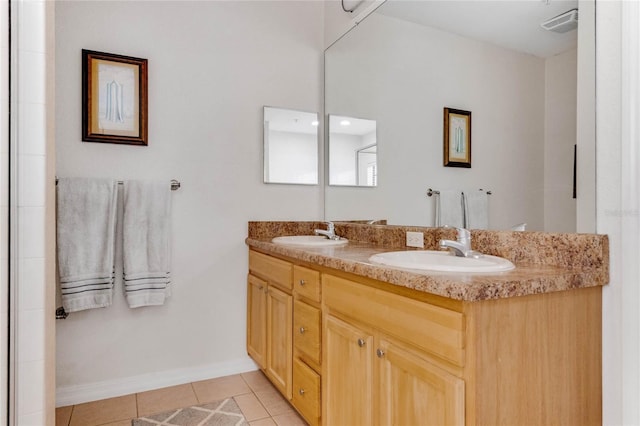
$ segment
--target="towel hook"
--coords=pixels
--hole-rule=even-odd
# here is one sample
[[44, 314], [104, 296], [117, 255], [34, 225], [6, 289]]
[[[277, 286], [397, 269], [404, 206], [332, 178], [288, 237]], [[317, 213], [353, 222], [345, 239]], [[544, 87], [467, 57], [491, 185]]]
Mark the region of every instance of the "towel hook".
[[431, 188], [429, 188], [427, 192], [427, 196], [430, 197], [432, 197], [434, 194], [439, 196], [440, 192], [439, 190], [434, 190]]

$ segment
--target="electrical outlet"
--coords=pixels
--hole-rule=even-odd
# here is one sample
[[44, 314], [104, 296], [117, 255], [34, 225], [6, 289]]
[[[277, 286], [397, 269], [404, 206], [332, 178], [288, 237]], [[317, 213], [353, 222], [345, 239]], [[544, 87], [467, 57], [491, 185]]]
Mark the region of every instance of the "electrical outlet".
[[423, 232], [406, 232], [406, 246], [410, 247], [423, 248], [424, 248], [424, 236]]

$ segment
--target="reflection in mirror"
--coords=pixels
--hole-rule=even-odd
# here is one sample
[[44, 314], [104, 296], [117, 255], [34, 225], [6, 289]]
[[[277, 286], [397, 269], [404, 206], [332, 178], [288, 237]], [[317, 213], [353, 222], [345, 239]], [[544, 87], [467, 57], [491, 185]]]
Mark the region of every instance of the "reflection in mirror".
[[[578, 62], [578, 40], [594, 36], [594, 23], [581, 20], [577, 30], [560, 33], [545, 31], [539, 24], [578, 6], [578, 1], [535, 2], [531, 1], [421, 1], [389, 0], [325, 51], [325, 111], [348, 111], [350, 115], [375, 118], [381, 125], [377, 131], [379, 139], [385, 141], [384, 155], [377, 159], [377, 167], [384, 170], [384, 179], [370, 191], [335, 186], [333, 179], [325, 189], [325, 220], [348, 220], [369, 217], [386, 217], [390, 224], [434, 226], [436, 197], [426, 197], [427, 189], [448, 190], [492, 190], [489, 202], [489, 229], [508, 229], [515, 224], [526, 222], [530, 231], [576, 232], [576, 201], [573, 197], [573, 146], [582, 142], [576, 138], [577, 98], [588, 99], [593, 93], [579, 92], [578, 67], [594, 67], [593, 63]], [[443, 107], [473, 112], [473, 163], [471, 168], [443, 168]]]
[[305, 112], [264, 106], [264, 183], [309, 184], [318, 184], [318, 128], [319, 122], [317, 113]]
[[377, 187], [377, 150], [376, 121], [336, 115], [329, 115], [329, 184], [332, 185]]

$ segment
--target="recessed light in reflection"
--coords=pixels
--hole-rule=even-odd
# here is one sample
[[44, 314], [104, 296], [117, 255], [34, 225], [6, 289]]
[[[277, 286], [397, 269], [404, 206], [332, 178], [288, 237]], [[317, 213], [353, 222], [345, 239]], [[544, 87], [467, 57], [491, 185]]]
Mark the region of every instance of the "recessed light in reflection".
[[319, 121], [314, 121], [310, 124], [313, 126], [317, 126], [319, 125]]
[[348, 126], [352, 123], [348, 120], [342, 120], [341, 122], [340, 120], [340, 125], [344, 126]]

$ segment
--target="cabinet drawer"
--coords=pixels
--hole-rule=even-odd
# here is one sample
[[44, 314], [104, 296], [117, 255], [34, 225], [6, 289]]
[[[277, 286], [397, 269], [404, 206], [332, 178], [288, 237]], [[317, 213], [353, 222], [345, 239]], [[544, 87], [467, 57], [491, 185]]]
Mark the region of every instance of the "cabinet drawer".
[[420, 348], [431, 354], [463, 367], [465, 358], [465, 322], [463, 313], [454, 311], [364, 285], [345, 279], [329, 275], [323, 274], [323, 303], [330, 309], [371, 325], [391, 335]]
[[298, 359], [295, 359], [293, 366], [293, 388], [292, 403], [299, 411], [308, 422], [312, 425], [316, 425], [319, 423], [320, 411], [321, 380], [319, 375]]
[[294, 288], [297, 294], [308, 298], [316, 302], [320, 302], [320, 276], [319, 272], [303, 267], [295, 265], [293, 268], [293, 278]]
[[273, 284], [276, 284], [286, 289], [291, 290], [292, 288], [292, 264], [282, 260], [250, 250], [249, 253], [249, 268], [252, 273], [259, 276]]
[[293, 323], [294, 343], [295, 348], [307, 356], [316, 363], [320, 365], [321, 347], [321, 314], [320, 310], [296, 299], [294, 303], [294, 319]]

